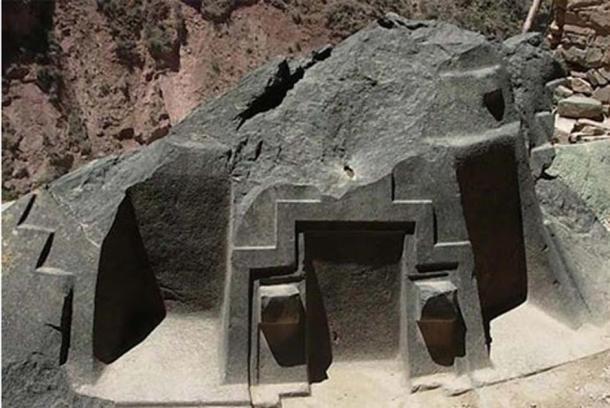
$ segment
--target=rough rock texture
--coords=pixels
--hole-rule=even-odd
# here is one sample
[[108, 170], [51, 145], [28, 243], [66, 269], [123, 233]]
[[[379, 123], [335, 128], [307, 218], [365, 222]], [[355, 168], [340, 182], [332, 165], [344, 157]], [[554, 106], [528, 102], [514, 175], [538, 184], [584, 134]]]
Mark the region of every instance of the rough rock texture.
[[559, 115], [569, 118], [585, 118], [598, 119], [603, 117], [602, 103], [592, 98], [580, 96], [571, 96], [558, 102], [558, 111]]
[[558, 179], [582, 199], [595, 218], [609, 229], [610, 223], [610, 181], [604, 179], [604, 175], [608, 174], [610, 163], [610, 141], [601, 141], [593, 144], [575, 146], [571, 148], [557, 148], [555, 157], [552, 164], [546, 171], [549, 181], [552, 182]]
[[78, 349], [81, 343], [76, 335], [71, 334], [72, 329], [80, 324], [89, 327], [88, 323], [79, 323], [79, 309], [90, 308], [93, 300], [91, 292], [81, 286], [80, 290], [84, 297], [74, 295], [73, 286], [83, 281], [74, 279], [76, 270], [82, 276], [95, 270], [95, 250], [89, 241], [80, 232], [78, 227], [58, 209], [57, 204], [49, 195], [36, 195], [31, 194], [2, 211], [2, 229], [10, 232], [11, 240], [4, 234], [2, 242], [2, 293], [3, 299], [2, 386], [3, 405], [20, 407], [79, 406], [111, 406], [112, 404], [76, 395], [69, 384], [66, 373], [62, 366], [67, 361], [70, 350]]
[[[3, 367], [24, 366], [7, 383], [41, 374], [26, 362], [40, 352], [56, 363], [77, 391], [127, 403], [163, 403], [211, 401], [225, 405], [250, 404], [248, 365], [251, 285], [256, 274], [248, 275], [267, 250], [294, 257], [296, 210], [281, 218], [275, 206], [319, 204], [315, 218], [333, 213], [334, 220], [367, 220], [360, 229], [375, 228], [378, 214], [388, 214], [403, 205], [410, 221], [394, 219], [406, 234], [413, 234], [411, 220], [418, 225], [418, 250], [406, 257], [413, 272], [449, 280], [453, 286], [436, 284], [441, 306], [422, 304], [421, 316], [446, 317], [445, 331], [451, 331], [450, 353], [430, 358], [412, 326], [408, 343], [413, 375], [466, 372], [490, 362], [485, 345], [495, 347], [490, 321], [528, 300], [574, 323], [587, 321], [588, 313], [605, 314], [594, 287], [573, 285], [587, 265], [566, 270], [563, 260], [547, 250], [548, 242], [534, 190], [533, 178], [541, 183], [550, 164], [551, 96], [545, 85], [561, 75], [553, 59], [537, 47], [535, 35], [518, 36], [501, 45], [447, 23], [408, 20], [389, 13], [334, 48], [324, 47], [301, 59], [276, 59], [244, 77], [236, 88], [202, 106], [171, 130], [169, 136], [139, 151], [96, 160], [17, 201], [3, 212]], [[161, 342], [154, 356], [174, 348], [195, 346], [207, 359], [183, 362], [182, 373], [205, 360], [204, 375], [183, 377], [137, 357], [149, 340]], [[360, 235], [362, 250], [341, 252], [348, 258], [355, 253], [388, 277], [398, 261], [393, 252], [382, 264]], [[205, 335], [161, 330], [167, 322], [193, 321], [205, 328]], [[311, 244], [323, 270], [328, 243], [347, 241], [330, 235]], [[346, 355], [363, 342], [373, 354], [379, 352], [353, 331], [346, 338]], [[397, 301], [381, 282], [376, 291], [394, 312]], [[375, 310], [364, 290], [357, 297], [372, 320]], [[351, 315], [341, 319], [342, 301], [332, 311], [347, 327], [358, 327]], [[375, 323], [392, 335], [396, 320], [386, 316]], [[447, 346], [447, 339], [430, 336], [437, 349]], [[400, 240], [386, 238], [390, 248], [402, 249]], [[260, 281], [279, 272], [262, 268]], [[539, 153], [529, 169], [529, 150]], [[25, 398], [26, 389], [17, 389], [13, 398]], [[332, 287], [334, 279], [319, 280], [323, 287]], [[383, 340], [395, 340], [387, 348], [395, 351], [398, 335]], [[327, 330], [325, 338], [341, 347]], [[147, 374], [135, 377], [130, 369]], [[271, 391], [277, 403], [280, 391]]]
[[[28, 195], [3, 210], [2, 218], [4, 235], [2, 257], [3, 324], [2, 363], [6, 375], [3, 387], [23, 382], [22, 376], [34, 378], [53, 374], [50, 392], [65, 381], [64, 367], [73, 385], [91, 382], [100, 372], [91, 370], [92, 364], [109, 363], [144, 339], [175, 304], [183, 309], [218, 313], [217, 302], [210, 306], [223, 284], [222, 265], [226, 218], [220, 217], [223, 210], [228, 214], [228, 208], [218, 197], [228, 179], [218, 175], [226, 173], [227, 149], [213, 143], [207, 145], [164, 143], [152, 146], [148, 152], [98, 160], [65, 177], [64, 181], [52, 189], [42, 189]], [[173, 254], [177, 252], [188, 253], [207, 264], [204, 275], [201, 263], [197, 265], [199, 274], [194, 276], [187, 257], [181, 265], [171, 265], [166, 270], [168, 249]], [[182, 236], [177, 249], [172, 239], [150, 241], [148, 234], [160, 230]], [[197, 177], [199, 184], [184, 189], [175, 175]], [[11, 399], [18, 401], [29, 397], [27, 386], [11, 390]], [[174, 203], [170, 214], [161, 205], [168, 193]], [[192, 294], [203, 286], [207, 295], [194, 303]], [[201, 215], [202, 210], [214, 215], [221, 228]], [[181, 204], [198, 202], [186, 212], [180, 210]], [[219, 284], [210, 285], [215, 276]], [[149, 206], [149, 200], [160, 206]], [[3, 388], [3, 396], [8, 394], [7, 388]], [[155, 180], [162, 173], [163, 180]], [[136, 188], [126, 191], [133, 184]]]
[[55, 407], [96, 408], [107, 408], [116, 406], [113, 402], [88, 397], [75, 393], [69, 384], [66, 374], [62, 369], [57, 367], [56, 361], [50, 361], [40, 354], [32, 354], [28, 360], [6, 366], [2, 370], [3, 381], [2, 390], [3, 405], [13, 407], [30, 407], [34, 408]]
[[6, 0], [3, 15], [3, 98], [2, 103], [3, 153], [3, 200], [19, 196], [91, 160], [108, 154], [131, 150], [165, 136], [172, 127], [203, 101], [220, 95], [234, 85], [246, 72], [278, 55], [303, 55], [327, 43], [334, 43], [363, 27], [371, 19], [390, 11], [416, 17], [445, 19], [498, 38], [517, 33], [524, 13], [522, 4], [513, 2], [457, 1], [448, 8], [446, 2], [414, 0], [389, 1], [333, 0], [296, 1], [270, 0], [247, 1], [139, 0], [76, 0], [66, 1], [44, 0]]
[[555, 157], [551, 165], [545, 172], [545, 176], [537, 181], [536, 189], [552, 239], [580, 290], [589, 308], [600, 319], [604, 319], [610, 312], [610, 277], [607, 272], [610, 268], [610, 182], [608, 176], [610, 169], [610, 141], [600, 141], [593, 143], [573, 146], [557, 147]]
[[565, 74], [564, 70], [556, 59], [549, 53], [547, 48], [543, 43], [542, 35], [538, 33], [528, 33], [523, 35], [513, 37], [505, 41], [502, 50], [507, 60], [507, 68], [511, 74], [511, 83], [514, 90], [516, 106], [525, 126], [527, 145], [529, 149], [548, 143], [552, 134], [552, 125], [553, 119], [550, 113], [552, 88]]

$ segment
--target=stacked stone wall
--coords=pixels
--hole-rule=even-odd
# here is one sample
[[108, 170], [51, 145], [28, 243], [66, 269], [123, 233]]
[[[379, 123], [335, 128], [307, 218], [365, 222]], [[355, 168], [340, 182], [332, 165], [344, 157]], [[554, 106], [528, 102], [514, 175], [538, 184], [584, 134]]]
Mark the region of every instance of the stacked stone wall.
[[571, 143], [597, 140], [610, 137], [610, 0], [557, 0], [554, 2], [555, 18], [550, 28], [549, 43], [559, 57], [565, 62], [569, 72], [568, 78], [555, 88], [555, 99], [558, 104], [557, 108], [555, 140], [560, 143]]

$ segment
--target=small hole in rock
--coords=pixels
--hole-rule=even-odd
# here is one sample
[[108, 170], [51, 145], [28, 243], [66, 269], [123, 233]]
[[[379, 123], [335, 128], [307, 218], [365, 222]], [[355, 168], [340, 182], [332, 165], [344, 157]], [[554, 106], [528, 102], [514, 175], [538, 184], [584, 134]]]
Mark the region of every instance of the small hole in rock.
[[490, 92], [484, 94], [483, 99], [484, 104], [487, 109], [497, 121], [501, 121], [503, 119], [505, 108], [504, 97], [501, 89], [497, 89]]
[[353, 178], [355, 174], [354, 170], [349, 166], [347, 165], [346, 164], [343, 168], [348, 177]]

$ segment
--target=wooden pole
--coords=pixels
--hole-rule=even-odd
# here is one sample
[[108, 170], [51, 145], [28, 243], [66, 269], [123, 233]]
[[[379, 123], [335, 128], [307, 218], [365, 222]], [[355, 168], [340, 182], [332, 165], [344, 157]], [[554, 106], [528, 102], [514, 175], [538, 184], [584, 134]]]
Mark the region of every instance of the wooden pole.
[[522, 32], [523, 33], [525, 33], [529, 31], [537, 14], [541, 4], [541, 0], [533, 0], [532, 4], [531, 5], [526, 19], [523, 25]]

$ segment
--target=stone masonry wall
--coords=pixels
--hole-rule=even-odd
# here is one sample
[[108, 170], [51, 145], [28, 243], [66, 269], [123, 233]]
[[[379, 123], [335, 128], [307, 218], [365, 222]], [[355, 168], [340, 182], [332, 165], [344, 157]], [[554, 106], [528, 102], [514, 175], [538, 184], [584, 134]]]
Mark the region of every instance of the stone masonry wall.
[[549, 41], [551, 46], [565, 63], [569, 71], [569, 77], [555, 88], [555, 99], [557, 103], [557, 112], [555, 128], [555, 141], [561, 143], [572, 143], [610, 138], [610, 0], [556, 0], [554, 4], [555, 10], [555, 18], [550, 28]]

